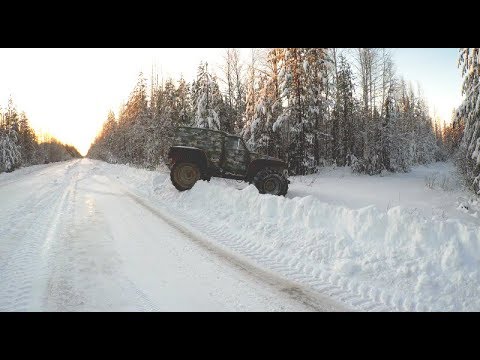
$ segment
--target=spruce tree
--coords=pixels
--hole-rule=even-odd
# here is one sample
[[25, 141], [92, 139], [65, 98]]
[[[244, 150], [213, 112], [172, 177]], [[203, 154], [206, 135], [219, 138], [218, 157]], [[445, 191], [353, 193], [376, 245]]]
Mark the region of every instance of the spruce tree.
[[197, 78], [192, 87], [192, 95], [194, 114], [194, 126], [219, 130], [221, 129], [220, 116], [221, 107], [223, 102], [216, 79], [208, 70], [208, 63], [200, 63], [197, 74]]
[[465, 157], [464, 174], [467, 180], [471, 185], [473, 190], [480, 195], [480, 48], [464, 48], [460, 49], [459, 65], [464, 78], [462, 88], [462, 92], [464, 99], [459, 109], [457, 117], [462, 119], [465, 127], [461, 147]]

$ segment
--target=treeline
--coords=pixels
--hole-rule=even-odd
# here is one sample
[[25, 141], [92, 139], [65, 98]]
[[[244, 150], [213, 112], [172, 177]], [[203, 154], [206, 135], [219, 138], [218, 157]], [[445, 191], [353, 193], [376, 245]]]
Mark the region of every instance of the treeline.
[[66, 160], [73, 158], [81, 157], [80, 153], [72, 146], [63, 144], [54, 138], [45, 136], [39, 141], [37, 134], [31, 127], [28, 119], [24, 112], [19, 113], [13, 103], [13, 101], [10, 97], [7, 107], [4, 112], [0, 107], [0, 172], [10, 172], [22, 166], [26, 166]]
[[377, 174], [383, 171], [408, 171], [410, 166], [445, 159], [449, 152], [444, 142], [452, 131], [432, 119], [422, 93], [396, 74], [390, 52], [386, 49], [361, 48], [355, 49], [293, 48], [255, 49], [246, 63], [241, 61], [239, 50], [227, 49], [222, 65], [216, 72], [204, 62], [199, 65], [196, 79], [190, 84], [182, 78], [177, 82], [171, 79], [158, 82], [158, 75], [153, 74], [149, 90], [142, 75], [127, 101], [119, 112], [118, 118], [111, 112], [91, 147], [87, 156], [117, 163], [127, 163], [153, 168], [162, 162], [170, 143], [173, 129], [179, 124], [218, 129], [241, 135], [252, 150], [286, 159], [291, 174], [307, 174], [317, 171], [319, 167], [334, 164], [341, 166], [348, 165], [356, 172]]

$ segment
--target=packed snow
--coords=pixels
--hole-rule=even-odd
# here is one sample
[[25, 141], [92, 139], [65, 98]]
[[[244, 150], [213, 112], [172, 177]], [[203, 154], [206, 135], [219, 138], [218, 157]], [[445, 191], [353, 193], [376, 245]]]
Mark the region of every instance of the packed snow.
[[200, 181], [189, 191], [179, 193], [171, 184], [167, 173], [161, 174], [119, 166], [103, 165], [123, 176], [123, 183], [139, 193], [155, 199], [157, 205], [167, 208], [172, 214], [181, 214], [185, 221], [196, 224], [198, 229], [225, 246], [233, 249], [263, 266], [277, 270], [281, 266], [283, 275], [322, 291], [330, 285], [332, 297], [342, 301], [353, 309], [370, 309], [404, 311], [470, 311], [480, 309], [480, 222], [478, 216], [479, 204], [467, 191], [455, 190], [461, 188], [453, 164], [441, 162], [427, 166], [416, 166], [410, 173], [373, 176], [352, 174], [349, 168], [326, 169], [314, 175], [293, 178], [286, 198], [259, 194], [254, 186], [230, 180], [214, 179], [209, 183]]
[[[317, 304], [316, 310], [399, 311], [478, 311], [480, 307], [480, 203], [461, 187], [451, 162], [415, 167], [407, 174], [353, 175], [349, 168], [325, 168], [315, 175], [292, 177], [289, 192], [285, 198], [259, 194], [254, 186], [231, 180], [213, 179], [209, 182], [199, 181], [190, 191], [178, 192], [171, 184], [167, 168], [151, 171], [85, 159], [80, 161], [38, 166], [0, 175], [0, 222], [3, 231], [0, 236], [0, 309], [5, 310], [274, 310], [302, 311], [313, 309], [237, 269], [251, 266], [253, 273], [266, 271], [323, 297]], [[242, 265], [232, 267], [238, 260]]]
[[[138, 202], [116, 182], [114, 177], [103, 175], [102, 170], [109, 171], [108, 165], [84, 160], [38, 166], [0, 175], [0, 311], [307, 311], [315, 309], [294, 299], [282, 289], [288, 283], [277, 280], [266, 283], [252, 270], [245, 266], [239, 267], [215, 253], [214, 249], [206, 249], [199, 240], [193, 241], [193, 237], [168, 223], [160, 216]], [[326, 301], [324, 310], [334, 309]], [[139, 181], [146, 179], [140, 171]]]

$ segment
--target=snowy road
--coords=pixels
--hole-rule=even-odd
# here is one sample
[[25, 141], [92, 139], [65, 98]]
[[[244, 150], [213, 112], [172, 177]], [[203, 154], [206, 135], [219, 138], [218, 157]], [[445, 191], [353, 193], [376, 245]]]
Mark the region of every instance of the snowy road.
[[260, 194], [253, 185], [220, 179], [198, 182], [191, 190], [180, 193], [172, 186], [167, 170], [151, 171], [94, 160], [83, 159], [61, 163], [35, 166], [0, 175], [0, 311], [321, 311], [478, 311], [480, 307], [480, 203], [456, 186], [453, 164], [442, 163], [416, 167], [408, 174], [388, 174], [382, 177], [358, 176], [350, 173], [348, 168], [324, 169], [316, 175], [293, 178], [287, 198]]
[[346, 309], [337, 303], [316, 293], [312, 293], [296, 284], [258, 267], [244, 258], [210, 242], [170, 216], [147, 198], [136, 195], [116, 181], [116, 177], [101, 172], [94, 161], [84, 159], [23, 169], [0, 177], [0, 311], [320, 311], [337, 311]]

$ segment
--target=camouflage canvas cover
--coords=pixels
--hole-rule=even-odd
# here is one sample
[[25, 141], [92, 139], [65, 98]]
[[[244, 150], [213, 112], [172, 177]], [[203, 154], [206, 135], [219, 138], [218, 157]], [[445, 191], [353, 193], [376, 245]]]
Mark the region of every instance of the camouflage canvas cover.
[[247, 163], [249, 159], [249, 152], [244, 145], [243, 141], [239, 137], [233, 136], [227, 136], [225, 144], [225, 157], [223, 165], [226, 171], [235, 174], [240, 174], [245, 175], [247, 168]]
[[225, 134], [223, 132], [204, 128], [182, 127], [178, 127], [175, 133], [174, 140], [175, 145], [195, 147], [205, 151], [210, 162], [216, 166], [220, 166], [220, 164]]

